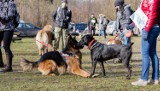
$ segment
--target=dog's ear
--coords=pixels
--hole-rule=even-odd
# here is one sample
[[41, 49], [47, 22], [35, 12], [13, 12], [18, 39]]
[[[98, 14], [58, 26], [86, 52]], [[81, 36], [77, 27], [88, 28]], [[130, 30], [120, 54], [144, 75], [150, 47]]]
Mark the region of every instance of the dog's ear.
[[72, 38], [71, 34], [68, 34], [69, 38]]

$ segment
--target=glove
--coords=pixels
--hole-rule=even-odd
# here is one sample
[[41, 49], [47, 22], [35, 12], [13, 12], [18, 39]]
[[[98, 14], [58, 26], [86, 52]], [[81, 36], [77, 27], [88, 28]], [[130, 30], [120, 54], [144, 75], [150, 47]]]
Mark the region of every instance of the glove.
[[143, 29], [142, 32], [142, 38], [145, 40], [149, 39], [148, 38], [148, 32], [147, 31]]
[[130, 24], [125, 28], [128, 30], [134, 30], [132, 29], [136, 26], [132, 23]]

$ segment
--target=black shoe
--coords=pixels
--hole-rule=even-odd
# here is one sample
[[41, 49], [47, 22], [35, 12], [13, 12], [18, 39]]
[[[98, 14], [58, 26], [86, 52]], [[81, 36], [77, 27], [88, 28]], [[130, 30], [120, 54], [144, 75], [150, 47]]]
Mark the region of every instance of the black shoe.
[[1, 70], [0, 71], [1, 72], [3, 73], [8, 72], [13, 72], [12, 68], [5, 68]]
[[0, 64], [0, 68], [3, 68], [4, 66], [4, 64]]

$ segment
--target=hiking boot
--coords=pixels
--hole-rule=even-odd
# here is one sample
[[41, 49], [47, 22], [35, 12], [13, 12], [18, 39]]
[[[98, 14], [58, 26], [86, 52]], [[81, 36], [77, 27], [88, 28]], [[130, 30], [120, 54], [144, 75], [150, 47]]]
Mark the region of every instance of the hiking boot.
[[0, 63], [0, 68], [3, 68], [4, 66], [4, 64], [2, 63]]
[[149, 81], [147, 81], [140, 79], [139, 80], [131, 83], [132, 85], [137, 86], [146, 86], [148, 82]]
[[1, 72], [12, 72], [13, 71], [12, 68], [12, 61], [13, 55], [11, 53], [10, 55], [6, 53], [7, 64], [5, 68], [0, 71]]
[[148, 80], [148, 84], [150, 85], [155, 84], [153, 85], [158, 85], [159, 84], [159, 80]]
[[9, 68], [7, 67], [1, 70], [0, 71], [1, 72], [5, 73], [6, 72], [12, 72], [13, 71], [12, 68]]

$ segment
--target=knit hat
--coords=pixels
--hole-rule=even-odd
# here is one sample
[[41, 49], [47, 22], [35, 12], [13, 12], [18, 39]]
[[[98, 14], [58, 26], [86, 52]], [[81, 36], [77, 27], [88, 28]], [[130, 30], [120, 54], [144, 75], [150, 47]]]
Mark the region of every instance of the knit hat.
[[116, 8], [116, 6], [122, 6], [124, 4], [124, 0], [115, 0], [114, 4]]
[[62, 0], [62, 3], [68, 3], [68, 1], [66, 0]]

